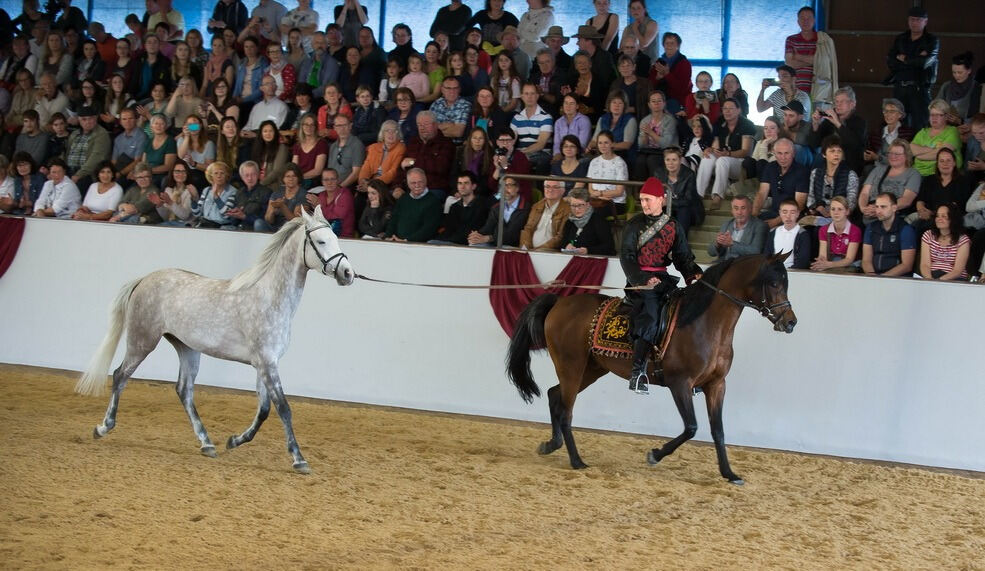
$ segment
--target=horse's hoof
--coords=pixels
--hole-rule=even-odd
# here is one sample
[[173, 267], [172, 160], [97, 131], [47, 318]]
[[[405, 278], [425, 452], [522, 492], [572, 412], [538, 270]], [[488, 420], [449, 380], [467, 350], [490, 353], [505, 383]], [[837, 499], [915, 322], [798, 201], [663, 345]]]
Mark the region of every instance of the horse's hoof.
[[300, 474], [310, 474], [310, 469], [308, 463], [305, 461], [302, 461], [293, 463], [293, 467], [296, 472]]
[[235, 442], [235, 436], [230, 436], [226, 443], [226, 449], [232, 449], [236, 447], [237, 445]]
[[736, 478], [736, 479], [729, 480], [729, 483], [738, 486], [742, 486], [745, 484], [744, 480], [740, 478]]
[[99, 432], [99, 428], [98, 426], [93, 428], [93, 438], [95, 439], [99, 439], [104, 435]]
[[574, 462], [572, 462], [572, 468], [576, 470], [586, 469], [590, 467], [582, 461], [578, 460], [580, 461]]
[[647, 452], [646, 460], [649, 465], [655, 465], [659, 463], [662, 458], [658, 458], [655, 453], [653, 449]]
[[542, 455], [550, 454], [559, 449], [561, 446], [556, 444], [551, 441], [545, 441], [540, 444], [537, 449], [537, 452]]
[[202, 446], [200, 450], [201, 450], [201, 454], [212, 458], [216, 458], [217, 456], [216, 450], [214, 445], [209, 445], [205, 446]]

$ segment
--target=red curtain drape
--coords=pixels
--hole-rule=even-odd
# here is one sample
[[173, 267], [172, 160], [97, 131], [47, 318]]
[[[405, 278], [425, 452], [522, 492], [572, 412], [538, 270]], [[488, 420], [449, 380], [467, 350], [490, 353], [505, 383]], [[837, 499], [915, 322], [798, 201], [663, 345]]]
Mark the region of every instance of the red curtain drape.
[[0, 277], [2, 277], [11, 264], [17, 253], [23, 234], [25, 226], [25, 220], [22, 218], [14, 218], [0, 217]]
[[[556, 278], [569, 285], [565, 287], [545, 289], [537, 288], [515, 289], [490, 289], [490, 301], [494, 314], [508, 336], [512, 336], [516, 320], [523, 309], [537, 296], [549, 292], [564, 296], [580, 293], [592, 293], [598, 290], [580, 288], [576, 286], [588, 285], [595, 286], [601, 285], [608, 263], [607, 259], [578, 257], [574, 256]], [[530, 256], [525, 251], [496, 251], [493, 262], [491, 285], [505, 285], [534, 284], [543, 282], [535, 273]]]

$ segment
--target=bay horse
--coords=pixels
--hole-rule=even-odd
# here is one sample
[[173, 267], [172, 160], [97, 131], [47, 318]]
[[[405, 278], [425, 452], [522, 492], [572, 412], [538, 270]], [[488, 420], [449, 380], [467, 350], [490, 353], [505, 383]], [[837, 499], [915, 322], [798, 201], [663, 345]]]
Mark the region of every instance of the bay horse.
[[315, 270], [334, 277], [340, 286], [352, 285], [355, 275], [329, 223], [318, 208], [311, 217], [302, 208], [302, 216], [289, 221], [274, 235], [256, 263], [230, 280], [213, 279], [179, 269], [159, 270], [124, 285], [112, 305], [110, 327], [89, 367], [76, 384], [76, 393], [96, 396], [104, 391], [109, 367], [123, 332], [127, 333], [126, 352], [121, 364], [113, 373], [112, 392], [104, 419], [93, 431], [94, 438], [101, 438], [114, 428], [120, 395], [136, 368], [157, 345], [162, 337], [174, 346], [180, 362], [176, 391], [187, 413], [204, 455], [215, 458], [217, 452], [194, 406], [193, 389], [202, 353], [218, 358], [252, 365], [257, 371], [258, 410], [252, 423], [243, 433], [229, 437], [226, 447], [230, 449], [251, 441], [269, 414], [272, 401], [282, 422], [295, 471], [308, 474], [310, 468], [301, 453], [293, 432], [290, 409], [281, 385], [278, 363], [289, 343], [291, 321], [300, 301], [308, 270]]
[[[772, 322], [776, 331], [791, 333], [796, 325], [796, 317], [787, 298], [788, 278], [783, 262], [787, 255], [750, 255], [722, 262], [709, 268], [698, 281], [687, 287], [682, 295], [677, 325], [662, 360], [663, 378], [653, 375], [653, 362], [649, 364], [648, 378], [669, 388], [684, 424], [684, 432], [661, 447], [650, 450], [647, 455], [648, 464], [654, 465], [696, 434], [697, 425], [693, 404], [693, 389], [700, 388], [704, 393], [721, 476], [737, 486], [745, 482], [730, 469], [725, 446], [722, 416], [726, 376], [732, 364], [734, 328], [743, 309], [750, 306]], [[609, 371], [628, 380], [631, 370], [631, 359], [604, 356], [590, 352], [588, 333], [596, 311], [610, 297], [597, 294], [579, 294], [566, 297], [546, 293], [533, 300], [520, 315], [508, 350], [507, 375], [527, 403], [540, 394], [530, 369], [530, 351], [547, 347], [560, 383], [547, 391], [552, 430], [551, 438], [539, 445], [538, 453], [549, 454], [565, 445], [573, 469], [587, 468], [577, 450], [571, 429], [573, 409], [577, 395]]]

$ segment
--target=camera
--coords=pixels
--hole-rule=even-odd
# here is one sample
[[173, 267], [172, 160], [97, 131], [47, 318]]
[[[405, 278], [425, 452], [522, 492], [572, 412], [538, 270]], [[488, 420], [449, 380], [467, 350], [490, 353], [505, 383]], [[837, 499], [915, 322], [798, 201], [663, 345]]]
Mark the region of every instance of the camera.
[[508, 153], [508, 149], [501, 147], [497, 147], [495, 150], [495, 155], [498, 156], [506, 156]]
[[667, 65], [667, 61], [663, 58], [661, 57], [657, 59], [657, 62], [662, 65]]
[[764, 78], [763, 81], [767, 86], [777, 86], [778, 84], [778, 80], [774, 78]]
[[710, 91], [697, 91], [695, 94], [695, 99], [706, 100], [713, 99], [713, 93]]

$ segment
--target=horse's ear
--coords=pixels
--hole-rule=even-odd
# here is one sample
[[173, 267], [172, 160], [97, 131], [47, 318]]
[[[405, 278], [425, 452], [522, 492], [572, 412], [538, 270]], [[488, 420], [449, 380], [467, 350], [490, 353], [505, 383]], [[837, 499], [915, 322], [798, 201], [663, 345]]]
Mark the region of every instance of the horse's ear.
[[317, 222], [321, 223], [325, 223], [329, 222], [324, 218], [324, 215], [320, 206], [314, 207], [313, 219]]
[[775, 254], [770, 258], [770, 262], [778, 262], [782, 263], [792, 254], [792, 250], [788, 251], [788, 252], [780, 254]]
[[[313, 220], [312, 216], [311, 216], [307, 213], [306, 209], [302, 207], [301, 210], [301, 215], [305, 225], [309, 226], [312, 224]], [[315, 210], [319, 210], [321, 209], [317, 209]]]

